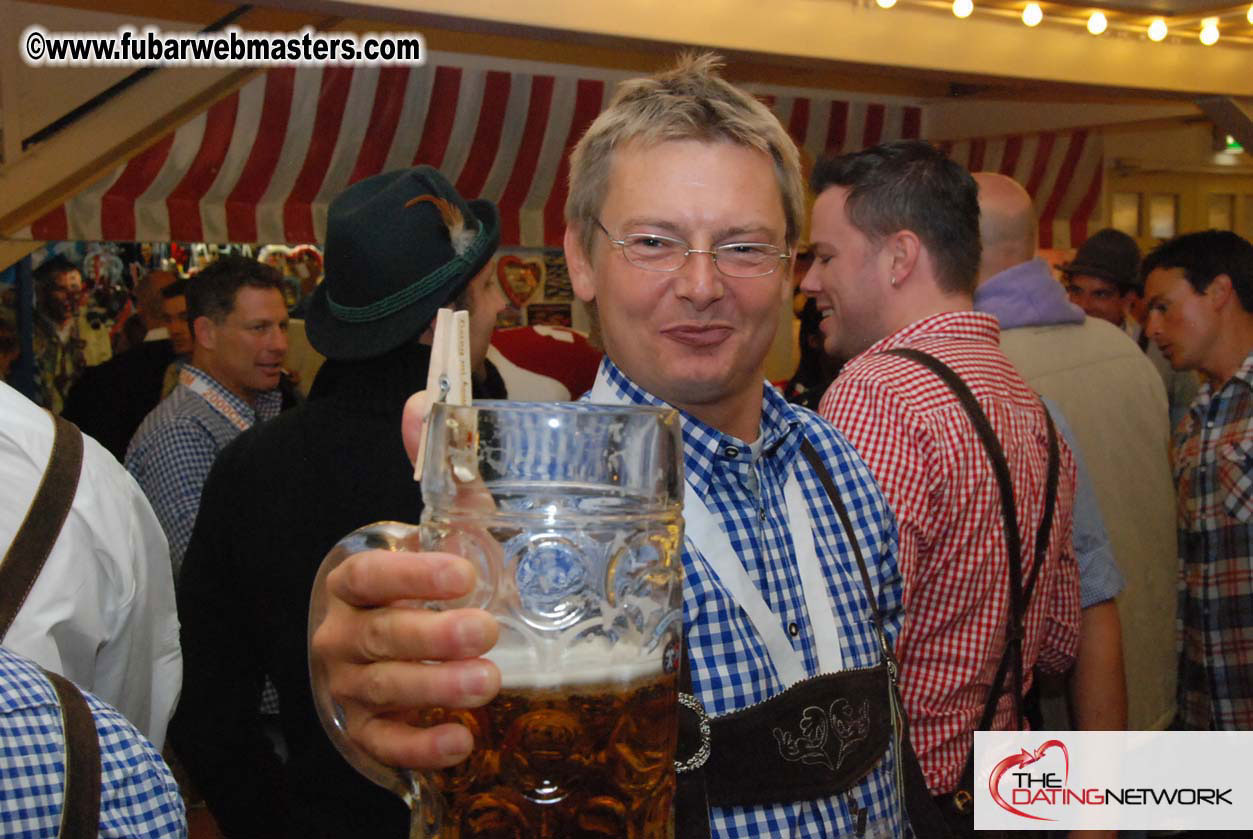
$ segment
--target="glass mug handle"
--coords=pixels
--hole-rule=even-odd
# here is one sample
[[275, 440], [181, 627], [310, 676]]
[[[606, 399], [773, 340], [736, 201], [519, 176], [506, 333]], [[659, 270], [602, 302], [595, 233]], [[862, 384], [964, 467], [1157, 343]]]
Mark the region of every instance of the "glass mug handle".
[[349, 764], [361, 774], [400, 797], [412, 811], [410, 839], [437, 839], [441, 832], [443, 803], [432, 779], [424, 773], [385, 766], [374, 759], [352, 741], [348, 733], [343, 710], [332, 696], [324, 664], [315, 653], [312, 642], [315, 633], [326, 616], [328, 605], [325, 580], [328, 574], [351, 556], [370, 550], [422, 551], [419, 526], [394, 522], [379, 522], [355, 530], [337, 543], [322, 561], [315, 579], [311, 595], [308, 630], [308, 651], [312, 693], [318, 716], [332, 743]]

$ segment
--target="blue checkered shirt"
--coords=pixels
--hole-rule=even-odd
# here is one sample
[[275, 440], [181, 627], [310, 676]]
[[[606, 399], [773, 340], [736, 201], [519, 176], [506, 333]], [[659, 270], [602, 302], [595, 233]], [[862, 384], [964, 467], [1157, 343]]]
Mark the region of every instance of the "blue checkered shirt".
[[[125, 466], [136, 479], [152, 506], [167, 537], [176, 582], [192, 531], [203, 487], [216, 455], [243, 431], [225, 415], [185, 384], [180, 383], [144, 420], [132, 438], [125, 457]], [[281, 407], [281, 394], [277, 389], [261, 394], [254, 407], [219, 383], [207, 373], [189, 364], [182, 369], [203, 381], [229, 405], [249, 426], [277, 416]]]
[[[0, 647], [0, 835], [8, 839], [55, 839], [59, 834], [64, 792], [65, 760], [60, 707], [56, 692], [35, 664]], [[175, 780], [154, 747], [121, 714], [92, 695], [84, 694], [93, 716], [99, 740], [101, 764], [100, 837], [138, 839], [188, 836], [184, 807]]]
[[[809, 676], [820, 674], [788, 520], [783, 488], [789, 475], [796, 473], [810, 509], [814, 539], [837, 613], [845, 668], [871, 667], [880, 661], [879, 646], [860, 575], [846, 535], [821, 483], [799, 449], [802, 438], [807, 438], [823, 459], [845, 503], [864, 556], [890, 642], [895, 642], [902, 618], [902, 583], [896, 563], [897, 539], [894, 517], [862, 459], [835, 429], [812, 412], [790, 404], [769, 385], [764, 386], [760, 456], [755, 463], [749, 445], [680, 411], [686, 477], [721, 524], [749, 575], [803, 657]], [[712, 717], [723, 715], [761, 702], [784, 691], [764, 644], [748, 619], [699, 552], [689, 542], [684, 549], [684, 619], [694, 690]], [[830, 839], [858, 835], [855, 827], [864, 817], [865, 837], [903, 836], [893, 781], [895, 755], [890, 751], [857, 786], [841, 796], [785, 804], [711, 809], [711, 828], [714, 839], [750, 837]], [[615, 393], [628, 404], [665, 404], [636, 385], [607, 358], [601, 367]]]

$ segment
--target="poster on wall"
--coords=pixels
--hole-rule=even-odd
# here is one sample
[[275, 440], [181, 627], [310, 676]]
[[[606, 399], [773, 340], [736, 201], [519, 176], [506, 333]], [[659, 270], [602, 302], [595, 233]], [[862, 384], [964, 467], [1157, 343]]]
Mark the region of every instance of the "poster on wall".
[[567, 303], [572, 302], [574, 297], [567, 264], [562, 251], [547, 251], [544, 256], [545, 278], [543, 296], [545, 302], [556, 303]]
[[545, 325], [577, 328], [578, 313], [574, 311], [576, 304], [564, 255], [561, 250], [512, 249], [502, 251], [496, 262], [496, 276], [509, 304], [497, 317], [497, 328]]
[[527, 307], [527, 315], [528, 325], [533, 326], [545, 325], [550, 326], [572, 327], [572, 318], [571, 305], [567, 303], [544, 303], [540, 304], [532, 304]]
[[517, 327], [525, 325], [523, 321], [523, 314], [521, 310], [509, 304], [497, 314], [496, 329], [505, 329]]

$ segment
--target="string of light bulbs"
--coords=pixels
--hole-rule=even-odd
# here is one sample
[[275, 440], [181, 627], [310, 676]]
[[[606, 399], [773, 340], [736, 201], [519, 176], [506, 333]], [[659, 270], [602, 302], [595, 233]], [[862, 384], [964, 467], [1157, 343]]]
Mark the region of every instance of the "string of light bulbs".
[[[1154, 17], [1147, 25], [1124, 22], [1112, 22], [1106, 12], [1097, 9], [1087, 16], [1086, 21], [1070, 16], [1056, 16], [1052, 20], [1073, 24], [1085, 23], [1087, 31], [1096, 37], [1115, 27], [1118, 31], [1142, 34], [1152, 42], [1163, 42], [1172, 32], [1172, 25], [1163, 17]], [[1201, 44], [1211, 47], [1221, 39], [1220, 25], [1222, 18], [1232, 16], [1236, 11], [1222, 15], [1214, 15], [1201, 18], [1176, 18], [1173, 22], [1173, 32], [1177, 35], [1193, 30]], [[1044, 9], [1039, 2], [1031, 1], [1022, 6], [1020, 13], [1015, 9], [1002, 6], [982, 7], [980, 9], [1002, 17], [1017, 16], [1025, 26], [1033, 28], [1041, 24], [1045, 18]], [[938, 8], [947, 8], [959, 19], [969, 18], [975, 11], [974, 0], [951, 0], [951, 7], [946, 0], [911, 0], [912, 4]], [[889, 9], [897, 5], [898, 0], [874, 0], [880, 8]], [[1253, 26], [1253, 5], [1250, 5], [1243, 16]], [[1234, 37], [1229, 39], [1242, 43], [1251, 43], [1248, 37]], [[1190, 29], [1198, 24], [1200, 29]]]

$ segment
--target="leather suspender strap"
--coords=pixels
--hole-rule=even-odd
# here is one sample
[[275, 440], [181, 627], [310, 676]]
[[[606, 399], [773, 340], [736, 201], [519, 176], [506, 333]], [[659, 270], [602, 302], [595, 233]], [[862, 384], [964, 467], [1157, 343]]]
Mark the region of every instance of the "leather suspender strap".
[[[902, 706], [898, 718], [894, 722], [896, 729], [894, 741], [897, 748], [896, 760], [898, 768], [896, 783], [915, 836], [919, 839], [946, 839], [952, 834], [936, 810], [908, 733], [908, 720]], [[816, 472], [834, 506], [844, 531], [849, 534], [884, 656], [889, 668], [890, 686], [893, 702], [901, 704], [898, 683], [899, 666], [884, 634], [881, 617], [860, 547], [853, 535], [854, 531], [841, 497], [817, 452], [807, 440], [803, 440], [801, 450]]]
[[[1029, 604], [1040, 571], [1047, 558], [1047, 552], [1055, 508], [1057, 486], [1059, 479], [1059, 447], [1055, 427], [1046, 409], [1045, 414], [1049, 443], [1048, 472], [1046, 482], [1046, 495], [1044, 512], [1036, 534], [1035, 551], [1035, 561], [1024, 591], [1024, 601]], [[994, 680], [994, 696], [998, 697], [1004, 682], [1008, 661], [1003, 657]], [[995, 701], [986, 708], [979, 724], [979, 730], [988, 730], [995, 715]], [[1019, 722], [1021, 728], [1021, 717]]]
[[[54, 440], [48, 464], [31, 504], [0, 565], [0, 642], [4, 638], [38, 577], [61, 531], [75, 496], [81, 473], [83, 446], [82, 436], [77, 427], [58, 416], [50, 414], [54, 424]], [[99, 829], [101, 770], [98, 735], [90, 708], [82, 694], [74, 684], [59, 674], [43, 670], [58, 696], [61, 712], [66, 768], [60, 839], [96, 839]]]
[[98, 836], [101, 787], [101, 767], [98, 736], [91, 710], [82, 694], [74, 684], [58, 674], [45, 670], [44, 674], [52, 684], [60, 701], [66, 765], [63, 803], [59, 839], [94, 839]]
[[802, 439], [800, 450], [816, 473], [835, 509], [843, 530], [847, 535], [855, 557], [883, 655], [891, 664], [894, 674], [896, 669], [896, 663], [884, 632], [880, 613], [865, 561], [856, 538], [855, 532], [842, 498], [820, 456], [807, 439]]
[[40, 573], [57, 539], [74, 499], [81, 471], [83, 448], [82, 436], [76, 426], [51, 413], [55, 429], [54, 442], [48, 464], [38, 489], [27, 513], [0, 565], [0, 641], [2, 641]]
[[[954, 371], [938, 359], [926, 353], [910, 348], [897, 348], [884, 352], [910, 359], [927, 367], [944, 381], [956, 396], [973, 424], [992, 465], [1000, 494], [1002, 510], [1002, 523], [1006, 537], [1010, 580], [1010, 612], [1007, 630], [1007, 645], [979, 727], [985, 729], [994, 717], [1004, 678], [1001, 671], [1011, 666], [1013, 698], [1016, 719], [1020, 730], [1023, 724], [1021, 647], [1024, 635], [1023, 622], [1026, 609], [1022, 576], [1022, 550], [1012, 485], [1003, 449], [990, 423], [967, 386]], [[1051, 529], [1056, 482], [1056, 445], [1053, 425], [1045, 408], [1045, 417], [1050, 439], [1046, 505], [1035, 545], [1035, 561], [1028, 589], [1032, 589], [1042, 564], [1041, 559], [1047, 556], [1048, 530], [1043, 529], [1046, 524]]]
[[[967, 386], [953, 370], [933, 356], [912, 348], [896, 348], [884, 352], [912, 360], [927, 367], [944, 381], [956, 396], [973, 424], [991, 462], [1000, 493], [1010, 572], [1010, 610], [1006, 649], [1001, 659], [977, 729], [986, 730], [991, 726], [1008, 671], [1012, 673], [1011, 688], [1017, 726], [1021, 730], [1024, 720], [1022, 705], [1022, 651], [1024, 614], [1046, 558], [1054, 513], [1059, 473], [1059, 450], [1055, 428], [1046, 407], [1044, 412], [1049, 444], [1045, 507], [1036, 535], [1033, 567], [1025, 588], [1022, 581], [1021, 560], [1021, 540], [1017, 526], [1016, 508], [1008, 467], [1001, 444], [984, 413]], [[973, 748], [959, 782], [959, 790], [969, 791], [973, 783]]]

